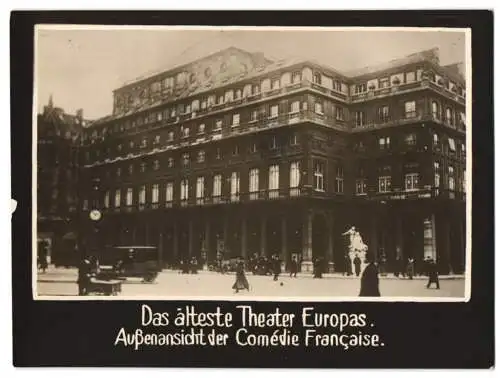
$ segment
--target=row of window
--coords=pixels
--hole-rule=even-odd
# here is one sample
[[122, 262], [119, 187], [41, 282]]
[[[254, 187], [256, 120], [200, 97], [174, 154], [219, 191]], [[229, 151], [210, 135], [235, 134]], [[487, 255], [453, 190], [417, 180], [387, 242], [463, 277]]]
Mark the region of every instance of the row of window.
[[[90, 135], [91, 143], [94, 143], [96, 138], [106, 136], [109, 131], [117, 132], [127, 130], [144, 124], [156, 122], [161, 120], [175, 117], [175, 111], [169, 114], [167, 109], [166, 111], [154, 113], [153, 117], [150, 115], [144, 118], [141, 117], [136, 120], [126, 121], [121, 124], [117, 124], [111, 129], [104, 127], [101, 131], [94, 129]], [[239, 126], [241, 122], [250, 123], [263, 119], [270, 119], [277, 118], [281, 113], [278, 104], [265, 104], [265, 105], [252, 109], [248, 115], [248, 119], [242, 118], [240, 113], [235, 113], [230, 116], [229, 126], [233, 128]], [[186, 138], [193, 134], [202, 135], [208, 132], [214, 132], [221, 131], [225, 125], [223, 117], [211, 121], [207, 121], [194, 128], [184, 125], [180, 127], [180, 138]], [[288, 111], [282, 114], [293, 114], [298, 113], [302, 110], [307, 111], [308, 107], [308, 102], [301, 103], [299, 100], [294, 100], [288, 106]], [[335, 105], [335, 118], [341, 122], [346, 119], [346, 111], [344, 107]], [[321, 115], [324, 114], [324, 108], [327, 102], [317, 100], [314, 105], [314, 112]], [[167, 135], [167, 142], [174, 142], [175, 135], [174, 131], [170, 131]], [[160, 143], [160, 136], [156, 135], [154, 143], [156, 144]], [[84, 141], [90, 137], [86, 134], [84, 134]], [[140, 146], [145, 148], [145, 145]]]
[[[450, 107], [446, 107], [444, 111], [444, 119], [442, 117], [440, 104], [436, 101], [431, 102], [431, 113], [434, 119], [441, 120], [452, 126], [457, 124], [465, 128], [465, 112], [459, 112], [459, 119], [456, 118], [455, 110]], [[404, 118], [409, 119], [417, 117], [418, 114], [416, 105], [416, 101], [406, 101], [404, 104]], [[382, 105], [377, 110], [377, 122], [386, 123], [391, 120], [391, 116], [390, 107], [387, 105]], [[366, 111], [356, 111], [354, 114], [354, 127], [360, 127], [369, 123]]]
[[[260, 188], [259, 180], [260, 174], [258, 167], [249, 171], [249, 185], [250, 199], [257, 199]], [[280, 168], [279, 165], [271, 165], [268, 170], [269, 179], [268, 182], [268, 190], [273, 191], [279, 191]], [[228, 178], [230, 189], [231, 198], [234, 200], [239, 199], [240, 189], [240, 172], [232, 172]], [[291, 189], [299, 187], [301, 174], [300, 167], [300, 162], [292, 162], [290, 165], [289, 186]], [[223, 178], [222, 174], [217, 174], [213, 176], [212, 189], [211, 197], [222, 197], [222, 186]], [[196, 178], [196, 198], [201, 200], [206, 197], [205, 189], [206, 189], [205, 177], [201, 176]], [[182, 179], [180, 185], [180, 197], [181, 201], [185, 201], [189, 199], [190, 191], [190, 184], [188, 179]], [[173, 182], [167, 182], [165, 186], [165, 202], [172, 202], [174, 197], [174, 186]], [[159, 184], [153, 184], [151, 194], [151, 203], [159, 203]], [[141, 206], [146, 203], [146, 186], [142, 185], [139, 189], [138, 194], [138, 202]], [[134, 189], [129, 187], [126, 191], [125, 205], [130, 207], [133, 203]], [[121, 197], [122, 191], [119, 189], [114, 192], [114, 208], [120, 207], [122, 202]], [[106, 191], [104, 199], [104, 208], [110, 208], [110, 192]]]
[[[266, 141], [268, 150], [277, 150], [283, 145], [283, 141], [273, 135]], [[248, 153], [256, 153], [266, 147], [263, 140], [261, 143], [253, 142], [248, 146]], [[206, 155], [205, 150], [200, 150], [195, 154], [197, 163], [202, 163], [206, 161]], [[231, 156], [239, 156], [241, 152], [241, 145], [237, 143], [233, 143], [231, 150]], [[183, 153], [181, 160], [181, 164], [186, 167], [192, 161], [190, 153]], [[299, 139], [297, 134], [293, 133], [289, 138], [288, 142], [289, 146], [295, 146], [299, 145]], [[214, 155], [214, 160], [220, 160], [224, 157], [221, 148], [216, 148]], [[170, 168], [174, 167], [174, 158], [170, 157], [168, 160], [168, 167]], [[90, 151], [86, 151], [85, 156], [86, 162], [90, 162], [91, 158]], [[159, 164], [159, 160], [154, 160], [153, 165], [155, 170], [160, 168]], [[100, 151], [95, 149], [95, 159], [100, 159]], [[117, 151], [122, 151], [123, 145], [119, 144], [117, 147]], [[141, 164], [142, 165], [146, 166], [146, 162]], [[109, 149], [106, 151], [109, 156]]]
[[[260, 187], [259, 182], [260, 173], [258, 168], [249, 170], [249, 199], [258, 199]], [[325, 191], [324, 162], [317, 161], [314, 165], [314, 191]], [[378, 178], [378, 193], [388, 193], [392, 191], [390, 169], [381, 169], [381, 174]], [[239, 200], [240, 190], [240, 172], [232, 172], [228, 179], [229, 183], [231, 200], [235, 201]], [[268, 186], [270, 193], [279, 191], [279, 181], [280, 169], [279, 165], [271, 165], [268, 170], [269, 177]], [[300, 187], [301, 175], [300, 162], [291, 162], [290, 167], [289, 188], [294, 189]], [[404, 191], [414, 191], [420, 189], [420, 178], [419, 173], [412, 172], [404, 174]], [[195, 199], [202, 201], [207, 195], [205, 177], [201, 176], [196, 178], [195, 191]], [[221, 197], [223, 177], [220, 173], [213, 176], [211, 197]], [[191, 186], [188, 178], [180, 181], [180, 200], [185, 201], [189, 200]], [[455, 168], [450, 165], [446, 173], [446, 188], [450, 190], [456, 190], [455, 177]], [[344, 193], [343, 167], [337, 167], [335, 182], [336, 193]], [[355, 195], [367, 195], [367, 179], [362, 177], [355, 180]], [[441, 175], [441, 167], [439, 162], [434, 162], [434, 188], [442, 188]], [[164, 188], [165, 192], [164, 202], [172, 202], [174, 198], [174, 182], [167, 182]], [[152, 184], [150, 201], [154, 204], [160, 202], [160, 184]], [[138, 205], [146, 205], [146, 185], [142, 185], [138, 191]], [[125, 194], [125, 206], [133, 206], [134, 188], [127, 188]], [[114, 207], [119, 208], [122, 203], [122, 190], [117, 188], [114, 192]], [[462, 191], [466, 193], [466, 172], [458, 177], [462, 185]], [[110, 208], [110, 191], [106, 191], [104, 198], [104, 208]], [[84, 207], [88, 206], [88, 202], [84, 201]]]

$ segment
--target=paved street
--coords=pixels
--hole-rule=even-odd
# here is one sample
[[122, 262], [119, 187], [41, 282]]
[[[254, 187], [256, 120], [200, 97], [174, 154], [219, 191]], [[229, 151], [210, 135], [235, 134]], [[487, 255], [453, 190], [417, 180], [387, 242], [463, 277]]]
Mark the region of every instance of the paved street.
[[[297, 278], [290, 278], [286, 275], [281, 275], [278, 282], [274, 282], [271, 277], [247, 275], [251, 288], [250, 292], [241, 292], [235, 295], [231, 288], [234, 281], [234, 274], [222, 275], [210, 272], [201, 272], [197, 275], [184, 275], [171, 271], [163, 271], [154, 284], [144, 284], [134, 278], [123, 282], [121, 295], [142, 297], [149, 296], [175, 297], [190, 296], [214, 296], [267, 297], [289, 297], [312, 296], [323, 297], [334, 296], [353, 297], [359, 294], [360, 278], [344, 277], [337, 275], [330, 275], [322, 279], [315, 279], [305, 274]], [[422, 277], [412, 280], [395, 278], [391, 276], [380, 279], [380, 290], [383, 297], [464, 297], [465, 280], [461, 278], [449, 279], [443, 278], [440, 282], [440, 290], [426, 288], [427, 280]], [[62, 270], [62, 272], [51, 272], [39, 275], [37, 286], [39, 295], [55, 296], [59, 295], [70, 296], [77, 295], [76, 272]]]

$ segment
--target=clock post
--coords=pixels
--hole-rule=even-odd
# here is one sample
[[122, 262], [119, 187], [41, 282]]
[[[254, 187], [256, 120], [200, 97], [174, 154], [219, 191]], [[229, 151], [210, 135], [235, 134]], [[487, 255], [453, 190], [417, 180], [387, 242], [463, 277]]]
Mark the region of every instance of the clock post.
[[91, 223], [88, 237], [89, 237], [88, 243], [91, 247], [91, 252], [96, 258], [101, 246], [100, 239], [100, 221], [102, 217], [99, 201], [100, 181], [97, 177], [92, 180], [91, 204], [90, 209], [88, 216], [88, 221]]

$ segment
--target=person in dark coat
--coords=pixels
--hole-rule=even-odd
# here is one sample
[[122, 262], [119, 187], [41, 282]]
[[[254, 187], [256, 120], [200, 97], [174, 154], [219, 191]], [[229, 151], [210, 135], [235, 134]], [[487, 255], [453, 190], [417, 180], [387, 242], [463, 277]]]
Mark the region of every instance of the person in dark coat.
[[91, 262], [89, 258], [84, 258], [81, 262], [79, 267], [78, 274], [78, 279], [77, 281], [79, 289], [79, 296], [87, 295], [89, 285], [91, 281], [92, 273], [92, 266]]
[[400, 257], [398, 256], [395, 261], [394, 264], [394, 275], [395, 277], [399, 277], [401, 270], [402, 265], [402, 261]]
[[386, 264], [387, 260], [385, 254], [382, 254], [379, 259], [379, 265], [378, 263], [379, 271], [381, 276], [387, 276], [386, 269]]
[[38, 260], [38, 267], [44, 274], [48, 266], [48, 260], [47, 262], [48, 256], [48, 246], [47, 242], [44, 240], [39, 243]]
[[292, 258], [290, 265], [290, 277], [294, 277], [295, 279], [297, 276], [298, 268], [298, 264], [295, 254]]
[[353, 264], [354, 264], [356, 277], [359, 277], [361, 270], [361, 260], [357, 254], [356, 253], [355, 259], [354, 257]]
[[232, 287], [235, 291], [235, 293], [238, 293], [240, 289], [241, 290], [245, 289], [249, 292], [249, 284], [245, 274], [244, 264], [241, 260], [237, 265], [236, 272], [236, 280]]
[[189, 274], [189, 264], [185, 262], [183, 261], [185, 260], [181, 260], [180, 263], [180, 273], [183, 274]]
[[323, 270], [323, 260], [320, 258], [316, 258], [313, 265], [313, 278], [322, 278]]
[[349, 256], [349, 255], [346, 254], [344, 258], [344, 265], [345, 265], [344, 269], [344, 273], [348, 276], [349, 276], [353, 274], [352, 269], [352, 262]]
[[373, 257], [367, 256], [368, 265], [366, 266], [361, 277], [361, 286], [359, 296], [366, 297], [380, 297], [378, 270]]
[[278, 256], [276, 255], [274, 255], [272, 261], [272, 268], [274, 277], [273, 278], [274, 281], [277, 281], [279, 276], [281, 272], [281, 262]]
[[193, 256], [190, 262], [190, 273], [193, 274], [197, 274], [198, 272], [198, 262], [196, 258], [196, 257]]
[[436, 289], [440, 290], [439, 278], [437, 268], [437, 266], [433, 259], [429, 259], [427, 265], [427, 270], [429, 279], [427, 285], [428, 290], [429, 288], [432, 283], [436, 284]]

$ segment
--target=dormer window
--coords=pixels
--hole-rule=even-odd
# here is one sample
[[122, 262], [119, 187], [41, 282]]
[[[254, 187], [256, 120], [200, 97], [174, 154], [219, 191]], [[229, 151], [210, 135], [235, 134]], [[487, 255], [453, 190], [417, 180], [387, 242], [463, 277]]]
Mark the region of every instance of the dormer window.
[[293, 84], [298, 83], [301, 81], [301, 72], [299, 71], [297, 71], [292, 74], [292, 82]]

